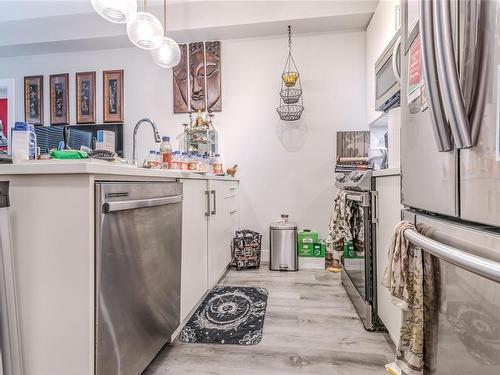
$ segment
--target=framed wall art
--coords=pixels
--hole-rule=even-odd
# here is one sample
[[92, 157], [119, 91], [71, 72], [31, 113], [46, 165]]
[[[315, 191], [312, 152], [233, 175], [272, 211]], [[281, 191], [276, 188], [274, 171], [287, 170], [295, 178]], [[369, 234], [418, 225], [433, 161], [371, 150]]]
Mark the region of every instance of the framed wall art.
[[96, 122], [95, 104], [96, 82], [96, 72], [80, 72], [75, 74], [76, 88], [76, 124], [95, 124]]
[[173, 68], [173, 103], [174, 113], [186, 113], [190, 110], [194, 111], [201, 110], [221, 111], [221, 45], [220, 41], [214, 41], [210, 42], [196, 42], [180, 45], [181, 51], [181, 59], [178, 65]]
[[24, 78], [24, 102], [25, 122], [27, 122], [36, 125], [43, 125], [43, 76], [28, 76]]
[[110, 71], [103, 71], [103, 122], [107, 123], [124, 122], [124, 117], [123, 99], [124, 93], [124, 70], [112, 70]]
[[69, 124], [69, 73], [62, 74], [50, 75], [50, 121], [51, 125], [64, 125]]

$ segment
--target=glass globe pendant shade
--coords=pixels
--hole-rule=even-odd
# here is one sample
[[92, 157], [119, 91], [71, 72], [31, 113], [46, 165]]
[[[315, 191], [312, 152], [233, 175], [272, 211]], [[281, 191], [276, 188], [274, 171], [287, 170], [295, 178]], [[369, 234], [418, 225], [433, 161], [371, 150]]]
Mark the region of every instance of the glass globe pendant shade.
[[91, 0], [92, 5], [96, 12], [105, 19], [114, 23], [126, 23], [130, 16], [137, 12], [137, 4], [136, 0]]
[[172, 39], [167, 37], [163, 37], [162, 43], [160, 47], [156, 49], [151, 51], [151, 55], [155, 63], [160, 66], [166, 68], [171, 68], [179, 64], [181, 56], [180, 46]]
[[133, 44], [142, 49], [151, 50], [159, 48], [161, 46], [163, 39], [163, 28], [159, 20], [151, 14], [144, 12], [137, 12], [130, 17], [127, 23], [127, 33], [130, 40]]

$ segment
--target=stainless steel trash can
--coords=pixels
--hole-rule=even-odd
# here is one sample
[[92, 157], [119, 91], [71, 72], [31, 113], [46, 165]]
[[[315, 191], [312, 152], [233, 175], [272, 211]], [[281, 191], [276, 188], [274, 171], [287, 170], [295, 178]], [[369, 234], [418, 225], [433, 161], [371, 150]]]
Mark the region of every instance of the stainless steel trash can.
[[297, 237], [297, 225], [292, 223], [275, 223], [270, 225], [270, 270], [279, 271], [298, 271]]

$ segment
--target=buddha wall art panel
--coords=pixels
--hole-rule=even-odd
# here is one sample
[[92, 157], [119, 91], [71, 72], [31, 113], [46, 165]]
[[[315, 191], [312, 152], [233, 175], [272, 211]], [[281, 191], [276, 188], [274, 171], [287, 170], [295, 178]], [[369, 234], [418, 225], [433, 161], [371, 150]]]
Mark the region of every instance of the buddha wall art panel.
[[174, 113], [186, 113], [190, 111], [205, 111], [209, 110], [214, 111], [221, 111], [222, 104], [221, 97], [221, 44], [218, 40], [209, 42], [196, 42], [180, 45], [181, 51], [181, 59], [179, 64], [173, 68], [173, 101]]

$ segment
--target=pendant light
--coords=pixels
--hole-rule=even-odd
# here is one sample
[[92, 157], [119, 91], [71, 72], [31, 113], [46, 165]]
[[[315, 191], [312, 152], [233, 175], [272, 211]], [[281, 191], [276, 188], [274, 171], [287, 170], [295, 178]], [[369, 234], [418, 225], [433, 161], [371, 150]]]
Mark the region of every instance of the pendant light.
[[163, 17], [163, 28], [165, 34], [162, 39], [162, 43], [160, 47], [151, 51], [151, 55], [155, 63], [160, 66], [166, 68], [171, 68], [179, 64], [181, 56], [181, 52], [178, 44], [172, 39], [166, 36], [167, 5], [166, 0], [164, 0]]
[[127, 23], [127, 33], [130, 40], [133, 44], [142, 49], [151, 50], [159, 48], [161, 46], [163, 39], [163, 28], [159, 20], [153, 15], [147, 12], [147, 0], [144, 0], [144, 11], [140, 12], [137, 12], [130, 17]]
[[105, 19], [114, 23], [126, 23], [128, 19], [132, 15], [137, 12], [137, 4], [136, 0], [91, 0], [92, 5], [96, 12]]

